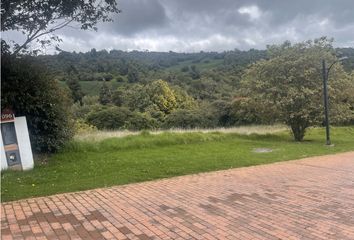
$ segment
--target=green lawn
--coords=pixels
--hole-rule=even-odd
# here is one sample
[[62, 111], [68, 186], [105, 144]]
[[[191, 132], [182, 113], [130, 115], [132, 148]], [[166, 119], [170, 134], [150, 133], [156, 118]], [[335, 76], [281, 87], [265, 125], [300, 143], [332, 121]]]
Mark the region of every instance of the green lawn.
[[[281, 132], [276, 134], [258, 135], [241, 135], [233, 133], [166, 133], [155, 135], [144, 133], [140, 135], [107, 139], [97, 142], [74, 141], [67, 145], [63, 151], [50, 157], [48, 164], [37, 164], [34, 170], [27, 172], [14, 172], [6, 171], [1, 174], [2, 186], [1, 190], [2, 201], [7, 201], [36, 196], [43, 196], [58, 193], [82, 190], [149, 180], [209, 171], [254, 165], [301, 158], [309, 156], [329, 154], [354, 150], [354, 126], [352, 127], [338, 127], [332, 129], [332, 140], [335, 146], [329, 147], [324, 145], [324, 129], [310, 129], [303, 143], [294, 142], [288, 132]], [[266, 153], [253, 153], [254, 148], [271, 148], [274, 152]]]

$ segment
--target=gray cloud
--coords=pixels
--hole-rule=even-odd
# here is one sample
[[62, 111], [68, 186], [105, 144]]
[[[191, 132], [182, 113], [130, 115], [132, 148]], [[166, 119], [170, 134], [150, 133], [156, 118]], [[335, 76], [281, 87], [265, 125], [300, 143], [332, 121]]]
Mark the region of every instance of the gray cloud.
[[354, 0], [296, 0], [197, 0], [118, 0], [122, 12], [114, 17], [115, 21], [111, 23], [100, 23], [98, 32], [80, 31], [73, 29], [66, 29], [58, 33], [63, 39], [61, 48], [70, 51], [86, 51], [92, 48], [101, 49], [107, 49], [167, 51], [220, 51], [234, 49], [264, 48], [268, 44], [280, 43], [286, 40], [299, 41], [316, 38], [324, 35], [336, 38], [335, 46], [354, 46]]
[[119, 8], [123, 11], [118, 15], [114, 15], [114, 22], [104, 24], [100, 24], [101, 28], [105, 31], [113, 31], [116, 33], [129, 36], [150, 29], [157, 29], [168, 25], [169, 20], [168, 19], [164, 8], [162, 4], [157, 0], [126, 0], [124, 1], [119, 1], [120, 5]]

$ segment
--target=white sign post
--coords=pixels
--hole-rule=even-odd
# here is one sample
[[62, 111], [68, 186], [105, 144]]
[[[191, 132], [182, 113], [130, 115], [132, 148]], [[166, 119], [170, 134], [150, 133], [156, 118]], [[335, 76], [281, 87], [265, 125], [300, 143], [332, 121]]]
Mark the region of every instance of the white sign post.
[[1, 170], [9, 169], [18, 170], [28, 170], [32, 169], [34, 165], [33, 161], [33, 157], [29, 135], [27, 126], [26, 117], [15, 117], [12, 111], [7, 109], [7, 110], [2, 111], [1, 118], [1, 135], [0, 139], [1, 163]]

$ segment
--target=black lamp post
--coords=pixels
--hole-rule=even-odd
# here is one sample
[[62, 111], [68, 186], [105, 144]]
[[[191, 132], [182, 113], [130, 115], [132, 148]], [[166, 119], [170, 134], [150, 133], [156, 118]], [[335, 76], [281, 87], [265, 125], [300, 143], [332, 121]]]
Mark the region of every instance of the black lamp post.
[[330, 136], [329, 121], [329, 117], [328, 98], [328, 88], [327, 84], [328, 80], [329, 72], [333, 65], [336, 63], [344, 60], [348, 58], [347, 57], [344, 57], [340, 58], [331, 64], [329, 68], [326, 68], [326, 64], [325, 60], [322, 60], [322, 68], [323, 80], [324, 106], [325, 121], [326, 129], [326, 145], [331, 145]]

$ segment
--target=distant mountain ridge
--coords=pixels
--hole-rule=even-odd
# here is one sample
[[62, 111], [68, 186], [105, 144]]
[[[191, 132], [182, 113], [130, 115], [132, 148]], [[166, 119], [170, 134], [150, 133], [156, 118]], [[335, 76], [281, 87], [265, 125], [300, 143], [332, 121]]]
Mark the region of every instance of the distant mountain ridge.
[[[181, 87], [196, 98], [207, 97], [208, 94], [217, 95], [216, 99], [231, 97], [239, 84], [243, 72], [249, 64], [268, 58], [267, 50], [263, 50], [251, 49], [247, 51], [236, 50], [230, 51], [218, 52], [181, 53], [171, 52], [125, 51], [117, 50], [105, 51], [107, 50], [97, 51], [94, 49], [86, 53], [66, 52], [61, 52], [55, 55], [45, 55], [36, 57], [47, 66], [51, 75], [59, 81], [65, 81], [69, 79], [76, 78], [79, 80], [86, 94], [98, 94], [98, 90], [102, 81], [109, 81], [114, 88], [127, 84], [138, 83], [146, 83], [158, 79], [162, 79], [173, 85]], [[346, 56], [349, 58], [342, 63], [347, 72], [354, 70], [354, 48], [336, 48], [337, 56]]]

